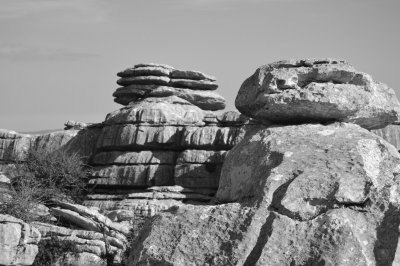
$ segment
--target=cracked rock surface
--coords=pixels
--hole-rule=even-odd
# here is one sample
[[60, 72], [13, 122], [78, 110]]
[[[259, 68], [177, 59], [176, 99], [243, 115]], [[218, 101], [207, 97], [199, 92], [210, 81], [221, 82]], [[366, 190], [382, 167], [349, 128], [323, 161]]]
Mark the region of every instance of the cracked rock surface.
[[329, 59], [322, 60], [293, 60], [281, 61], [262, 66], [256, 70], [254, 74], [244, 81], [238, 93], [235, 103], [238, 110], [247, 116], [276, 123], [293, 124], [315, 122], [337, 121], [354, 123], [368, 129], [382, 128], [396, 120], [400, 105], [393, 90], [384, 84], [374, 81], [370, 75], [359, 71], [344, 61]]
[[223, 204], [215, 206], [184, 206], [156, 217], [142, 232], [131, 255], [131, 265], [161, 264], [166, 265], [388, 265], [394, 265], [400, 225], [399, 185], [400, 156], [394, 147], [374, 134], [356, 125], [344, 123], [336, 123], [327, 126], [312, 124], [263, 128], [250, 133], [227, 154], [223, 167], [217, 197]]

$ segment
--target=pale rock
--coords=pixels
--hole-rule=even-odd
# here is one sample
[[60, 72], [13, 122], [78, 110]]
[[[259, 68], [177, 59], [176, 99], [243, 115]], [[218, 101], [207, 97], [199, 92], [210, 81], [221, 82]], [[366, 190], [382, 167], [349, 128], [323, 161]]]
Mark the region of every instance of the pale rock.
[[161, 165], [155, 164], [153, 165], [123, 165], [101, 166], [93, 167], [89, 184], [100, 186], [101, 185], [132, 187], [147, 187], [157, 185], [174, 185], [174, 165]]
[[168, 96], [170, 97], [158, 98], [147, 98], [141, 101], [131, 103], [128, 107], [125, 107], [108, 114], [104, 122], [107, 125], [127, 123], [135, 124], [144, 123], [160, 125], [162, 124], [173, 125], [201, 125], [204, 115], [201, 109], [185, 100], [182, 99], [175, 96]]
[[171, 70], [171, 69], [159, 66], [140, 66], [142, 67], [130, 68], [126, 69], [123, 71], [117, 73], [117, 76], [125, 78], [127, 77], [144, 76], [170, 76]]
[[122, 86], [127, 86], [133, 84], [139, 84], [158, 85], [169, 85], [171, 80], [167, 77], [161, 76], [138, 76], [136, 77], [131, 77], [121, 78], [117, 80], [117, 84], [121, 85]]
[[214, 206], [177, 206], [159, 214], [145, 224], [139, 237], [133, 242], [129, 261], [131, 265], [151, 264], [180, 265], [337, 265], [353, 266], [374, 265], [394, 265], [398, 260], [396, 253], [399, 236], [400, 214], [400, 203], [398, 199], [400, 184], [398, 178], [400, 166], [400, 156], [394, 147], [377, 136], [354, 124], [337, 123], [327, 126], [312, 124], [277, 127], [261, 127], [248, 133], [240, 143], [228, 152], [224, 163], [217, 196], [219, 203], [237, 201], [239, 203], [227, 203]]
[[21, 220], [9, 215], [0, 214], [0, 265], [31, 265], [33, 262], [38, 252], [38, 245], [41, 235], [37, 229], [24, 222]]
[[212, 76], [205, 74], [199, 71], [181, 70], [173, 69], [175, 70], [171, 70], [170, 75], [171, 78], [178, 79], [200, 80], [203, 80], [216, 81], [216, 78]]
[[177, 152], [171, 151], [148, 151], [144, 150], [144, 151], [133, 152], [115, 151], [106, 152], [102, 152], [95, 154], [91, 162], [94, 165], [131, 165], [142, 164], [146, 165], [153, 164], [163, 164], [174, 165], [177, 156]]
[[270, 121], [280, 124], [293, 124], [315, 122], [326, 122], [337, 121], [354, 123], [368, 129], [382, 128], [397, 120], [400, 105], [393, 90], [386, 85], [374, 81], [370, 75], [358, 71], [344, 61], [330, 60], [316, 60], [282, 61], [263, 66], [257, 69], [255, 73], [242, 84], [236, 99], [235, 104], [240, 112], [250, 117], [265, 121]]

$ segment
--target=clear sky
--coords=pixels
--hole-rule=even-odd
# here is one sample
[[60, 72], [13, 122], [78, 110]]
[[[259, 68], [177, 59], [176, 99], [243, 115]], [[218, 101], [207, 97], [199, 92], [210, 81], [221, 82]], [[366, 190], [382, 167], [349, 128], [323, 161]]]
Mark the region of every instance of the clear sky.
[[369, 73], [377, 80], [386, 83], [400, 93], [399, 65], [400, 59], [400, 0], [142, 0], [0, 0], [0, 127], [20, 131], [62, 128], [64, 121], [101, 122], [107, 113], [121, 107], [113, 101], [112, 93], [117, 87], [115, 73], [141, 62], [154, 62], [168, 64], [177, 68], [198, 70], [216, 76], [219, 87], [217, 91], [227, 99], [228, 109], [234, 109], [234, 100], [241, 83], [261, 65], [282, 59], [330, 57], [346, 59], [361, 71]]

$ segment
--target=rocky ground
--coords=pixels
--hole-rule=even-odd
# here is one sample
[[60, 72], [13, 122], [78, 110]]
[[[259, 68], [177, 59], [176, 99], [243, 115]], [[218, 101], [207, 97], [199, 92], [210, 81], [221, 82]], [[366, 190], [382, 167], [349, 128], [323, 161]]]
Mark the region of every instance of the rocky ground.
[[400, 153], [399, 126], [397, 122], [400, 105], [391, 89], [340, 59], [282, 61], [262, 66], [242, 84], [235, 103], [241, 114], [233, 111], [224, 112], [225, 100], [214, 91], [218, 88], [215, 77], [196, 71], [179, 70], [167, 65], [153, 64], [139, 64], [118, 73], [120, 87], [114, 93], [115, 101], [125, 106], [108, 114], [102, 123], [88, 124], [68, 121], [64, 131], [40, 135], [21, 134], [7, 130], [0, 130], [0, 202], [11, 200], [10, 183], [16, 174], [12, 169], [16, 162], [25, 160], [30, 150], [79, 152], [92, 169], [88, 182], [90, 192], [81, 205], [56, 199], [50, 206], [38, 206], [35, 212], [52, 217], [51, 222], [36, 221], [28, 223], [5, 214], [0, 215], [0, 252], [0, 265], [30, 265], [47, 250], [57, 250], [58, 257], [48, 265], [345, 265], [400, 265], [398, 246], [400, 218]]

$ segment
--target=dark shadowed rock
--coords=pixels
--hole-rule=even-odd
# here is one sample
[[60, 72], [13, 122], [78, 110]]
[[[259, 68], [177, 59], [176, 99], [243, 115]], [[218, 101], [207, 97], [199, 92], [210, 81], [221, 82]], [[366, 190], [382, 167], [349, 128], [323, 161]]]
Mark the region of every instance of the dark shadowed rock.
[[393, 90], [384, 84], [375, 82], [370, 75], [358, 71], [344, 61], [330, 60], [301, 60], [297, 61], [281, 61], [260, 67], [256, 72], [243, 83], [236, 98], [235, 104], [239, 111], [248, 116], [261, 120], [272, 121], [279, 124], [292, 124], [312, 122], [321, 122], [338, 121], [354, 123], [368, 129], [381, 128], [397, 120], [400, 105]]

